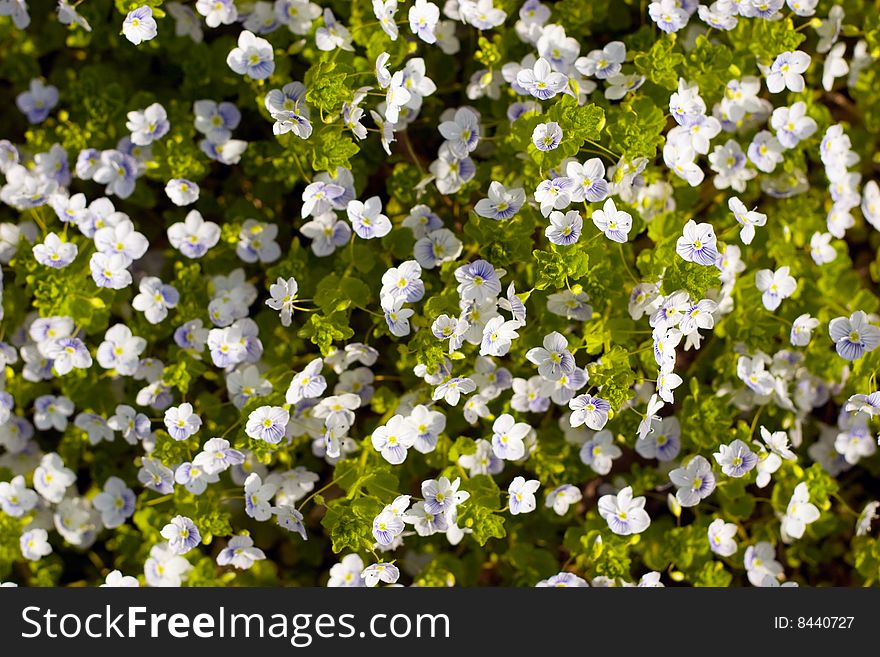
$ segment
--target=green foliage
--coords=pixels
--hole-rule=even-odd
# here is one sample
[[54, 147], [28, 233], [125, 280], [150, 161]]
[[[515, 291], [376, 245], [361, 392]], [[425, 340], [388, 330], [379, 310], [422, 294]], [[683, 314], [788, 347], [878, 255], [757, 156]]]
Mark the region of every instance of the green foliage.
[[[580, 44], [580, 58], [618, 39], [627, 45], [622, 73], [636, 77], [628, 93], [614, 99], [612, 80], [578, 75], [565, 92], [541, 101], [518, 93], [504, 69], [536, 51], [514, 28], [520, 0], [493, 0], [509, 17], [492, 31], [448, 21], [460, 49], [453, 56], [410, 35], [401, 2], [397, 40], [378, 27], [369, 3], [332, 3], [334, 14], [352, 35], [352, 50], [321, 51], [314, 40], [321, 17], [303, 35], [283, 27], [268, 34], [276, 69], [265, 81], [237, 75], [225, 63], [240, 28], [205, 29], [200, 42], [179, 34], [163, 0], [90, 0], [75, 6], [94, 29], [60, 24], [52, 12], [33, 9], [27, 31], [0, 16], [0, 97], [5, 101], [4, 132], [31, 173], [55, 143], [66, 151], [73, 171], [79, 151], [123, 149], [129, 113], [157, 102], [169, 112], [169, 134], [131, 152], [139, 158], [137, 191], [124, 199], [78, 173], [68, 187], [91, 202], [106, 194], [149, 241], [149, 251], [130, 267], [134, 285], [121, 291], [96, 287], [89, 266], [97, 244], [73, 222], [63, 224], [50, 203], [19, 210], [4, 200], [0, 229], [2, 275], [0, 389], [14, 400], [9, 414], [34, 424], [40, 397], [65, 396], [76, 409], [64, 427], [35, 428], [27, 450], [15, 453], [18, 425], [0, 425], [0, 482], [21, 474], [32, 489], [39, 456], [55, 451], [78, 478], [65, 494], [91, 505], [110, 477], [121, 477], [137, 496], [136, 511], [122, 526], [98, 531], [94, 545], [83, 550], [51, 531], [53, 553], [34, 563], [23, 558], [18, 538], [33, 523], [51, 528], [54, 506], [16, 518], [0, 511], [0, 579], [40, 586], [99, 584], [113, 568], [145, 581], [144, 565], [174, 515], [191, 517], [203, 540], [187, 555], [186, 586], [324, 585], [331, 565], [348, 554], [399, 563], [404, 584], [531, 586], [562, 571], [621, 585], [656, 570], [667, 585], [724, 586], [747, 584], [742, 553], [763, 540], [776, 548], [787, 579], [813, 586], [880, 583], [880, 542], [861, 511], [875, 496], [880, 457], [875, 450], [844, 466], [833, 445], [853, 421], [846, 400], [877, 390], [880, 348], [851, 363], [840, 358], [829, 341], [829, 322], [862, 309], [873, 324], [880, 309], [880, 239], [858, 202], [847, 208], [854, 225], [830, 241], [835, 259], [817, 265], [810, 241], [831, 229], [830, 215], [846, 183], [830, 179], [821, 145], [827, 129], [841, 125], [855, 155], [848, 171], [862, 187], [877, 177], [880, 97], [880, 15], [868, 0], [846, 0], [840, 36], [852, 72], [825, 90], [816, 29], [835, 3], [820, 3], [815, 20], [786, 12], [777, 20], [739, 17], [733, 30], [708, 30], [696, 14], [685, 30], [666, 35], [645, 16], [644, 3], [565, 0], [549, 4], [552, 22]], [[550, 243], [535, 191], [543, 181], [566, 175], [569, 162], [601, 161], [614, 203], [633, 220], [625, 244], [610, 241], [592, 224], [605, 199], [567, 204], [584, 221], [581, 237], [568, 247]], [[663, 150], [675, 122], [669, 100], [682, 81], [698, 88], [708, 116], [720, 118], [735, 92], [727, 83], [755, 76], [764, 106], [723, 129], [694, 159], [706, 178], [693, 187], [666, 166]], [[747, 150], [766, 125], [769, 111], [802, 101], [817, 130], [789, 148], [772, 173], [754, 171], [755, 177], [727, 188], [716, 179], [710, 156], [730, 138]], [[378, 197], [392, 228], [375, 240], [356, 236], [320, 257], [302, 209], [305, 186], [327, 180], [346, 185], [345, 201], [333, 204], [333, 217], [351, 228], [346, 201]], [[401, 495], [420, 503], [424, 482], [445, 477], [468, 496], [446, 518], [465, 532], [422, 536], [408, 523], [404, 544], [391, 553], [377, 549], [373, 519]], [[423, 266], [408, 333], [393, 335], [385, 320], [385, 272], [425, 254], [425, 227], [411, 224], [418, 205], [427, 207], [460, 244], [460, 253]], [[713, 327], [682, 338], [674, 355], [679, 387], [657, 391], [674, 376], [658, 370], [651, 319], [662, 297], [678, 291], [719, 304]], [[214, 436], [249, 454], [245, 463], [197, 495], [181, 483], [165, 495], [142, 486], [138, 470], [152, 458], [173, 472], [194, 459]], [[372, 444], [378, 429], [420, 404], [445, 417], [433, 451], [410, 448], [403, 463], [392, 466]], [[35, 318], [68, 317], [95, 363], [61, 376], [38, 372], [45, 358], [28, 329]], [[440, 116], [467, 105], [480, 113], [480, 139], [458, 171], [468, 179], [441, 193]], [[174, 330], [195, 319], [208, 331], [246, 320], [258, 335], [246, 363], [217, 367], [209, 350], [179, 346]], [[232, 102], [243, 115], [231, 138], [247, 143], [239, 162], [225, 165], [206, 156], [210, 146], [193, 122], [194, 101]], [[353, 393], [363, 401], [343, 435], [328, 434], [318, 397], [287, 403], [292, 378], [320, 355], [326, 387], [320, 398]], [[375, 63], [384, 52], [390, 74], [406, 69], [410, 91], [423, 68], [437, 89], [405, 107], [386, 151]], [[568, 399], [579, 394], [598, 396], [611, 404], [606, 428], [620, 454], [602, 474], [581, 446], [598, 431], [570, 427]], [[772, 464], [760, 428], [786, 432], [798, 459], [782, 461], [765, 486], [753, 469], [740, 478], [724, 474], [714, 454], [737, 439], [759, 455], [759, 470]], [[254, 471], [276, 492], [271, 503], [297, 509], [309, 539], [245, 514], [241, 479]], [[597, 500], [628, 485], [643, 498], [651, 524], [636, 536], [617, 536], [597, 511]], [[268, 91], [301, 80], [312, 134], [276, 134], [265, 101]], [[577, 389], [566, 388], [576, 376], [541, 381], [532, 352], [553, 331], [562, 335], [587, 380]], [[185, 257], [170, 245], [169, 229], [194, 209], [221, 228], [219, 242], [200, 258]], [[675, 504], [669, 473], [699, 455], [707, 460], [717, 481], [712, 494], [692, 508]], [[134, 376], [96, 362], [105, 333], [119, 323], [146, 341]], [[148, 418], [150, 436], [96, 441], [76, 415], [115, 416], [123, 404]], [[460, 267], [481, 258], [503, 273], [498, 305], [462, 303]], [[804, 92], [768, 93], [762, 70], [784, 51], [809, 53]], [[713, 225], [721, 267], [684, 262], [674, 247], [689, 219]], [[509, 320], [511, 292], [525, 305], [527, 318], [503, 356], [484, 354], [481, 327], [496, 313]], [[174, 286], [182, 298], [156, 325], [131, 305], [141, 279], [148, 274]], [[523, 457], [499, 465], [491, 450], [496, 421], [505, 413], [530, 426]], [[58, 88], [60, 101], [44, 121], [32, 124], [16, 107], [16, 98], [37, 77]], [[799, 539], [782, 540], [780, 522], [801, 482], [821, 515]], [[526, 201], [512, 218], [496, 221], [475, 213], [493, 181], [524, 192]], [[216, 556], [233, 536], [245, 533], [268, 555], [244, 573], [217, 565]], [[281, 407], [292, 416], [284, 438], [273, 444], [247, 434], [249, 415], [262, 406]], [[797, 290], [772, 312], [765, 307], [755, 272], [784, 266], [797, 281]], [[272, 227], [282, 254], [269, 262], [242, 257], [248, 218]], [[135, 46], [119, 33], [124, 15], [145, 3], [159, 20], [159, 37]], [[78, 249], [73, 264], [57, 269], [38, 264], [32, 249], [52, 232]], [[177, 442], [165, 431], [164, 410], [190, 402], [203, 422], [197, 434]], [[753, 393], [736, 369], [741, 356], [764, 361], [776, 387], [768, 394]], [[746, 245], [727, 202], [733, 195], [768, 218]], [[534, 512], [511, 514], [508, 487], [516, 476], [539, 482]], [[711, 552], [706, 532], [716, 518], [736, 525], [737, 550], [727, 558]], [[299, 284], [288, 327], [266, 301], [278, 278]], [[471, 378], [478, 387], [454, 406], [433, 396], [448, 376]], [[431, 328], [440, 315], [473, 322], [460, 345], [436, 338]], [[175, 206], [163, 189], [172, 177], [199, 184], [200, 198], [188, 207]], [[537, 125], [556, 121], [564, 135], [557, 149], [541, 152], [531, 141]], [[791, 344], [791, 323], [805, 313], [819, 321], [807, 346]], [[646, 443], [669, 444], [674, 418], [681, 449], [667, 461], [644, 456]], [[546, 497], [567, 484], [581, 493], [559, 514]], [[646, 413], [648, 399], [661, 391], [664, 439]], [[357, 105], [367, 137], [362, 140], [342, 118]], [[217, 316], [217, 305], [246, 296], [229, 322]], [[867, 418], [864, 429], [872, 446], [880, 420]], [[535, 102], [513, 122], [507, 118], [512, 105]], [[334, 438], [342, 444], [339, 458], [322, 455]], [[222, 276], [243, 288], [223, 291]]]

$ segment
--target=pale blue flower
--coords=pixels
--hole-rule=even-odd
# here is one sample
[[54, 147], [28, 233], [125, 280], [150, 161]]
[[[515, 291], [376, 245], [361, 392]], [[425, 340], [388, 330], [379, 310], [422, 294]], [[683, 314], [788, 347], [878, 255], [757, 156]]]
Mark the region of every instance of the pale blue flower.
[[537, 149], [541, 151], [548, 151], [553, 150], [558, 147], [563, 137], [563, 133], [561, 128], [557, 122], [549, 122], [537, 125], [532, 134], [532, 142]]
[[181, 555], [187, 552], [201, 543], [201, 536], [199, 530], [191, 519], [185, 516], [177, 515], [167, 524], [163, 528], [160, 533], [168, 541], [170, 549], [174, 554]]
[[157, 25], [153, 15], [152, 8], [148, 6], [141, 6], [128, 13], [123, 23], [122, 29], [123, 33], [128, 40], [136, 46], [145, 41], [151, 40], [157, 36]]

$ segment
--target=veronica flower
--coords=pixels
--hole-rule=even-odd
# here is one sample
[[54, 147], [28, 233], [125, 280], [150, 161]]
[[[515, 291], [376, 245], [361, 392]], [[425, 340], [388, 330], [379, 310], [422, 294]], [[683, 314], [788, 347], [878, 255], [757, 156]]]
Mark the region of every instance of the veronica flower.
[[574, 292], [567, 289], [560, 292], [549, 295], [547, 301], [547, 310], [552, 313], [566, 318], [571, 320], [588, 321], [592, 317], [593, 309], [588, 303], [589, 297], [584, 291]]
[[193, 103], [193, 112], [195, 116], [194, 123], [196, 129], [207, 137], [209, 141], [219, 144], [226, 142], [231, 138], [232, 132], [239, 125], [241, 118], [241, 113], [233, 103], [227, 102], [217, 102], [210, 100], [198, 100]]
[[[555, 588], [576, 587], [587, 587], [589, 586], [584, 579], [572, 573], [566, 572], [562, 572], [540, 581], [534, 586], [539, 587], [551, 587]], [[548, 501], [550, 499], [548, 495]]]
[[175, 19], [175, 35], [179, 37], [186, 36], [190, 38], [197, 43], [201, 43], [204, 38], [201, 23], [196, 14], [192, 9], [177, 2], [169, 2], [166, 6], [170, 15]]
[[394, 465], [398, 465], [405, 461], [408, 449], [414, 446], [416, 435], [414, 428], [402, 415], [395, 415], [384, 425], [377, 428], [371, 435], [371, 442], [374, 448], [379, 451], [385, 460]]
[[570, 401], [568, 405], [572, 412], [570, 416], [570, 423], [572, 427], [576, 427], [585, 425], [591, 429], [598, 431], [602, 429], [607, 422], [609, 413], [611, 409], [609, 402], [603, 399], [584, 394], [577, 396]]
[[274, 7], [276, 16], [282, 24], [285, 24], [293, 34], [302, 35], [308, 34], [311, 29], [313, 21], [321, 16], [321, 8], [317, 5], [309, 0], [279, 0]]
[[381, 581], [388, 584], [395, 584], [399, 577], [399, 569], [391, 563], [380, 562], [369, 566], [360, 574], [363, 582], [366, 587], [374, 587]]
[[320, 358], [315, 358], [299, 373], [295, 373], [289, 385], [285, 399], [288, 404], [297, 404], [303, 399], [316, 398], [321, 396], [326, 389], [327, 385], [326, 379], [320, 374], [323, 366], [323, 360]]
[[425, 269], [432, 269], [445, 262], [454, 261], [461, 253], [463, 249], [463, 243], [449, 230], [444, 227], [429, 233], [425, 236], [418, 239], [413, 247], [413, 255], [416, 261]]
[[857, 310], [849, 318], [839, 317], [832, 319], [829, 325], [829, 334], [838, 354], [847, 360], [854, 361], [862, 357], [865, 352], [874, 350], [880, 343], [880, 329], [868, 323], [867, 315], [862, 310]]
[[316, 45], [320, 51], [331, 51], [338, 48], [352, 52], [353, 48], [351, 44], [352, 38], [350, 33], [345, 26], [337, 21], [333, 13], [329, 8], [325, 8], [323, 14], [324, 26], [319, 28], [315, 34]]
[[441, 477], [437, 480], [427, 480], [422, 483], [421, 489], [424, 500], [424, 507], [429, 513], [436, 514], [452, 515], [457, 505], [469, 499], [470, 495], [467, 491], [458, 491], [461, 481], [458, 477], [452, 482], [446, 477]]
[[403, 517], [406, 522], [411, 523], [419, 536], [429, 536], [439, 532], [447, 532], [450, 522], [447, 514], [430, 510], [427, 502], [417, 502], [407, 514]]
[[199, 258], [203, 256], [219, 242], [221, 232], [220, 228], [216, 223], [204, 220], [199, 210], [191, 210], [187, 215], [184, 221], [173, 224], [167, 230], [168, 239], [172, 246], [188, 258]]
[[553, 71], [549, 62], [542, 57], [537, 60], [532, 69], [524, 68], [519, 71], [516, 77], [516, 83], [528, 93], [541, 100], [547, 100], [566, 90], [568, 86], [568, 77], [562, 73]]
[[805, 482], [800, 482], [795, 488], [781, 523], [782, 536], [794, 539], [801, 538], [805, 532], [806, 526], [818, 520], [820, 513], [817, 507], [809, 501], [809, 491]]
[[404, 261], [399, 267], [391, 267], [382, 277], [382, 287], [379, 295], [384, 298], [388, 296], [401, 299], [407, 303], [413, 303], [422, 299], [425, 291], [424, 284], [421, 279], [422, 268], [415, 260]]
[[135, 513], [136, 499], [134, 492], [128, 488], [123, 480], [112, 475], [106, 481], [102, 491], [93, 500], [94, 507], [101, 513], [101, 521], [106, 528], [111, 529], [121, 526], [130, 517]]
[[193, 203], [199, 199], [199, 186], [195, 183], [189, 180], [183, 179], [171, 179], [166, 185], [165, 190], [167, 197], [176, 205], [182, 207]]
[[742, 227], [740, 234], [740, 238], [743, 243], [748, 245], [752, 242], [755, 232], [755, 226], [764, 226], [767, 220], [767, 216], [754, 210], [748, 211], [740, 199], [736, 197], [731, 197], [728, 201], [728, 206], [737, 221]]
[[537, 149], [541, 151], [549, 151], [557, 148], [563, 137], [562, 131], [557, 122], [550, 122], [537, 125], [532, 134], [532, 142]]
[[337, 219], [336, 215], [331, 211], [317, 216], [299, 228], [301, 233], [312, 240], [310, 247], [313, 253], [320, 258], [330, 255], [339, 247], [348, 243], [352, 232], [348, 223]]
[[199, 146], [202, 152], [212, 160], [220, 162], [226, 165], [232, 165], [237, 164], [240, 160], [242, 155], [248, 146], [248, 142], [235, 139], [230, 139], [221, 143], [216, 143], [206, 139], [199, 142]]
[[713, 454], [716, 461], [722, 468], [722, 472], [726, 475], [737, 478], [743, 476], [753, 469], [757, 463], [757, 457], [742, 440], [736, 439], [728, 445], [723, 444], [719, 447], [719, 451]]
[[374, 518], [372, 525], [372, 533], [378, 544], [382, 546], [389, 546], [403, 533], [405, 526], [404, 521], [402, 517], [390, 511], [383, 511]]
[[160, 278], [148, 276], [142, 279], [139, 286], [139, 293], [132, 301], [132, 308], [145, 313], [146, 320], [152, 324], [158, 324], [168, 316], [168, 309], [176, 307], [180, 299], [180, 295], [173, 286], [162, 283]]
[[643, 75], [632, 74], [628, 75], [619, 74], [615, 74], [608, 79], [609, 86], [606, 87], [604, 96], [609, 100], [619, 100], [623, 98], [628, 94], [640, 88], [644, 83], [646, 79]]
[[578, 58], [573, 65], [583, 75], [603, 80], [619, 73], [626, 58], [626, 48], [622, 41], [612, 41], [605, 45], [601, 50], [597, 49], [589, 52], [587, 56]]
[[684, 227], [683, 236], [678, 239], [676, 246], [676, 251], [685, 261], [692, 262], [706, 266], [714, 265], [718, 253], [716, 247], [716, 238], [712, 226], [706, 222], [698, 224], [691, 219]]
[[178, 407], [174, 407], [167, 410], [164, 417], [164, 422], [170, 436], [175, 440], [185, 440], [197, 433], [201, 427], [202, 423], [200, 416], [194, 413], [192, 404], [184, 403]]
[[[570, 484], [563, 484], [547, 494], [545, 504], [546, 508], [552, 508], [557, 515], [563, 516], [568, 512], [569, 508], [572, 504], [576, 504], [582, 500], [583, 496], [581, 492], [577, 487]], [[550, 584], [544, 584], [549, 586]]]
[[691, 507], [696, 505], [711, 494], [715, 487], [715, 477], [712, 472], [710, 463], [703, 456], [697, 455], [689, 461], [686, 467], [674, 469], [669, 474], [670, 481], [677, 487], [676, 496], [677, 501], [684, 507]]
[[802, 75], [810, 65], [811, 60], [809, 55], [800, 51], [787, 51], [778, 55], [769, 68], [764, 70], [768, 92], [777, 93], [786, 88], [795, 93], [803, 91], [805, 83]]
[[708, 537], [710, 550], [719, 556], [726, 557], [732, 556], [737, 550], [737, 545], [734, 539], [737, 533], [737, 526], [733, 523], [725, 523], [721, 518], [716, 518], [710, 524], [708, 528]]
[[284, 436], [289, 419], [289, 412], [282, 407], [270, 406], [261, 406], [250, 413], [246, 424], [245, 431], [247, 435], [256, 440], [262, 440], [271, 444], [278, 444]]
[[796, 456], [789, 447], [789, 440], [785, 431], [779, 431], [770, 433], [765, 427], [761, 426], [761, 437], [770, 452], [782, 459], [794, 461], [798, 458]]
[[278, 226], [273, 223], [260, 222], [254, 219], [246, 219], [242, 225], [239, 234], [239, 239], [236, 249], [236, 255], [245, 262], [253, 263], [258, 262], [266, 263], [273, 262], [281, 256], [281, 248], [275, 240], [278, 232]]
[[493, 427], [492, 445], [494, 454], [501, 459], [515, 461], [521, 459], [525, 454], [525, 445], [523, 441], [532, 429], [530, 425], [523, 423], [517, 423], [510, 414], [505, 413], [499, 416], [494, 422]]
[[254, 472], [247, 477], [244, 483], [245, 509], [247, 515], [261, 522], [268, 520], [272, 515], [272, 509], [270, 501], [277, 491], [277, 486], [267, 481], [265, 485], [258, 473]]
[[181, 555], [200, 544], [201, 540], [201, 536], [197, 527], [190, 518], [183, 516], [177, 515], [167, 524], [163, 528], [160, 533], [168, 541], [169, 547], [174, 554]]
[[582, 445], [579, 454], [581, 462], [588, 466], [597, 474], [605, 476], [611, 471], [613, 460], [620, 457], [622, 453], [621, 449], [613, 443], [613, 437], [610, 431], [604, 430], [596, 433]]
[[[51, 428], [63, 432], [67, 427], [69, 417], [74, 413], [74, 406], [71, 400], [64, 396], [40, 395], [34, 402], [34, 423], [37, 429], [45, 431]], [[9, 411], [14, 405], [14, 401], [10, 401]], [[9, 419], [8, 415], [2, 422], [4, 423]], [[0, 412], [0, 418], [4, 417]]]
[[543, 346], [530, 349], [526, 354], [526, 359], [537, 365], [539, 374], [550, 381], [556, 381], [564, 375], [571, 374], [575, 368], [575, 360], [568, 348], [568, 342], [562, 334], [554, 331], [546, 335], [543, 340]]
[[59, 376], [64, 376], [75, 368], [80, 369], [88, 369], [92, 364], [92, 358], [87, 347], [80, 339], [72, 337], [65, 337], [51, 341], [45, 348], [45, 356], [52, 360], [54, 369]]
[[39, 561], [42, 557], [52, 553], [52, 548], [48, 541], [48, 534], [46, 530], [41, 528], [37, 528], [28, 530], [21, 534], [19, 542], [21, 553], [24, 558], [31, 561]]
[[148, 6], [141, 6], [129, 12], [124, 20], [122, 28], [123, 33], [128, 40], [135, 45], [155, 38], [157, 34], [157, 25], [152, 12], [152, 8]]
[[264, 101], [265, 106], [274, 120], [273, 133], [279, 135], [292, 132], [302, 139], [308, 139], [312, 133], [312, 127], [309, 117], [309, 110], [305, 103], [306, 87], [300, 82], [296, 81], [285, 85], [281, 90], [273, 89], [268, 92]]
[[397, 337], [404, 337], [410, 333], [410, 318], [415, 312], [409, 308], [403, 308], [404, 299], [400, 298], [391, 298], [387, 297], [382, 300], [382, 309], [384, 312], [384, 317], [390, 333]]
[[520, 188], [508, 189], [496, 180], [490, 183], [488, 194], [488, 198], [479, 200], [474, 207], [474, 211], [479, 216], [495, 220], [504, 220], [512, 218], [521, 208], [524, 204], [526, 199], [524, 190]]
[[6, 514], [14, 518], [19, 518], [28, 513], [36, 506], [39, 500], [37, 493], [26, 486], [24, 477], [21, 474], [12, 478], [10, 482], [0, 482], [0, 508]]
[[437, 42], [437, 36], [434, 34], [439, 22], [440, 11], [437, 5], [427, 0], [415, 0], [414, 5], [408, 10], [408, 20], [412, 33], [426, 43], [433, 44]]
[[364, 585], [361, 574], [364, 569], [363, 560], [356, 554], [349, 554], [342, 559], [340, 563], [335, 564], [330, 570], [330, 576], [327, 587], [363, 587]]
[[748, 159], [760, 170], [766, 173], [770, 173], [774, 171], [777, 165], [783, 161], [783, 147], [779, 140], [768, 131], [762, 130], [757, 133], [750, 144], [747, 150]]
[[265, 553], [261, 549], [254, 547], [252, 537], [245, 535], [236, 535], [229, 540], [226, 547], [216, 556], [216, 561], [219, 566], [224, 566], [231, 565], [240, 570], [245, 570], [251, 568], [255, 562], [266, 558]]
[[160, 139], [167, 134], [170, 128], [166, 111], [160, 103], [153, 103], [144, 110], [128, 112], [126, 127], [131, 133], [131, 143], [140, 146], [146, 146]]
[[479, 116], [466, 106], [456, 110], [453, 119], [441, 122], [437, 128], [446, 141], [449, 149], [454, 156], [459, 159], [467, 158], [469, 153], [475, 150], [479, 140], [480, 133]]
[[515, 320], [506, 320], [500, 315], [489, 320], [484, 326], [481, 343], [480, 356], [503, 356], [509, 351], [512, 341], [520, 336], [516, 331], [520, 326], [519, 322]]
[[269, 77], [275, 71], [274, 54], [272, 46], [268, 41], [256, 36], [248, 30], [243, 30], [238, 37], [238, 46], [229, 52], [227, 59], [227, 65], [236, 73], [240, 75], [246, 75], [252, 79], [261, 80]]
[[856, 536], [865, 536], [870, 532], [872, 523], [877, 517], [877, 509], [880, 508], [880, 502], [876, 501], [868, 502], [860, 514], [857, 520], [855, 532]]
[[872, 417], [880, 414], [880, 391], [876, 391], [867, 395], [863, 394], [854, 394], [849, 397], [845, 406], [845, 411], [851, 413], [863, 413]]
[[382, 205], [378, 196], [374, 196], [363, 202], [354, 199], [348, 203], [346, 211], [355, 233], [364, 239], [382, 238], [391, 231], [391, 224], [387, 216], [381, 213]]
[[161, 494], [168, 494], [172, 492], [174, 487], [174, 473], [159, 461], [149, 457], [142, 458], [142, 465], [138, 473], [138, 479], [144, 486]]
[[59, 97], [58, 89], [51, 85], [46, 85], [40, 78], [33, 78], [29, 84], [29, 90], [16, 95], [16, 106], [27, 118], [30, 124], [38, 124], [45, 121], [52, 109], [57, 105]]
[[806, 115], [806, 106], [804, 102], [800, 101], [795, 103], [790, 107], [780, 107], [775, 109], [771, 117], [770, 124], [776, 132], [776, 136], [781, 145], [787, 148], [795, 148], [800, 141], [809, 138], [817, 129], [817, 124], [812, 118]]
[[233, 466], [242, 464], [246, 458], [241, 451], [231, 448], [229, 441], [222, 438], [211, 438], [204, 445], [201, 451], [193, 459], [192, 464], [202, 469], [207, 475], [214, 475], [224, 471]]
[[510, 512], [513, 515], [529, 513], [536, 508], [536, 504], [535, 493], [540, 486], [540, 482], [534, 479], [526, 481], [523, 476], [516, 476], [508, 488]]
[[[121, 404], [116, 406], [115, 414], [106, 421], [106, 427], [111, 430], [120, 432], [124, 440], [134, 446], [139, 441], [149, 436], [151, 431], [151, 423], [147, 416], [142, 413], [136, 412], [134, 408], [127, 405]], [[112, 436], [107, 440], [112, 440]]]
[[501, 286], [500, 277], [504, 272], [496, 269], [487, 261], [481, 259], [455, 269], [455, 277], [459, 284], [457, 290], [463, 301], [475, 301], [479, 303], [495, 298], [501, 293]]
[[203, 16], [208, 27], [215, 28], [221, 25], [229, 25], [235, 22], [238, 18], [238, 11], [233, 0], [197, 0], [196, 5], [196, 11]]
[[534, 195], [535, 199], [540, 205], [541, 212], [544, 217], [548, 216], [552, 210], [561, 210], [568, 206], [571, 202], [575, 187], [574, 181], [567, 177], [557, 177], [550, 180], [544, 180], [537, 187]]
[[303, 540], [308, 540], [307, 533], [303, 523], [303, 514], [292, 506], [286, 505], [273, 507], [272, 511], [275, 515], [277, 524], [281, 527], [289, 531], [298, 533]]
[[167, 543], [162, 543], [151, 547], [150, 555], [144, 565], [144, 573], [148, 585], [152, 587], [180, 587], [192, 567], [184, 557], [175, 554]]
[[605, 202], [602, 210], [595, 210], [592, 214], [592, 219], [595, 226], [604, 233], [607, 238], [618, 243], [625, 243], [628, 238], [628, 234], [632, 226], [632, 218], [630, 214], [624, 211], [617, 209], [612, 198], [608, 198]]
[[605, 166], [599, 158], [592, 158], [587, 160], [582, 164], [575, 161], [567, 163], [565, 171], [566, 176], [572, 180], [574, 188], [571, 194], [571, 200], [577, 202], [587, 201], [592, 202], [600, 202], [608, 196], [608, 183], [604, 180]]
[[56, 233], [49, 233], [45, 238], [43, 243], [33, 246], [33, 254], [38, 263], [56, 269], [61, 269], [71, 264], [76, 257], [78, 250], [76, 244], [71, 242], [62, 242]]
[[98, 183], [106, 185], [104, 194], [111, 195], [116, 195], [123, 199], [128, 197], [134, 192], [138, 170], [138, 164], [134, 157], [116, 150], [108, 150], [101, 153], [100, 162], [93, 175], [93, 180]]
[[633, 498], [631, 486], [627, 486], [619, 491], [616, 495], [609, 494], [601, 497], [598, 502], [598, 511], [600, 516], [605, 519], [612, 532], [619, 535], [627, 535], [638, 534], [647, 529], [651, 521], [644, 509], [645, 497], [641, 496]]
[[140, 259], [146, 252], [149, 244], [145, 236], [134, 229], [134, 224], [128, 219], [124, 219], [112, 226], [107, 226], [97, 229], [94, 236], [95, 247], [99, 252], [111, 254], [117, 253], [127, 258], [129, 262]]
[[775, 271], [763, 269], [756, 272], [756, 288], [762, 292], [762, 302], [766, 309], [770, 311], [776, 310], [783, 300], [791, 296], [797, 288], [797, 281], [789, 275], [790, 267], [784, 266]]
[[458, 377], [454, 377], [436, 387], [433, 392], [432, 399], [435, 401], [442, 399], [448, 404], [455, 407], [458, 403], [462, 394], [468, 394], [476, 390], [476, 386], [470, 378]]

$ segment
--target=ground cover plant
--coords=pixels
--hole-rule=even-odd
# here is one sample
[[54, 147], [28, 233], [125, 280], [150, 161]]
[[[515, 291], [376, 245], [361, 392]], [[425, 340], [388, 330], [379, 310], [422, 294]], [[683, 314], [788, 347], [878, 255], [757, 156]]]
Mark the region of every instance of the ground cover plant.
[[0, 582], [26, 586], [671, 586], [871, 586], [880, 576], [878, 437], [880, 342], [879, 258], [880, 10], [870, 0], [620, 0], [567, 0], [263, 1], [0, 0], [0, 292]]

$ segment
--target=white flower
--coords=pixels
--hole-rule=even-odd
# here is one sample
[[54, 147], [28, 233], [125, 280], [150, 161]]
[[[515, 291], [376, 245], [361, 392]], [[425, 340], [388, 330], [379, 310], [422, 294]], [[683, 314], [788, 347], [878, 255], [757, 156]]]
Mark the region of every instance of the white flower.
[[617, 209], [615, 204], [612, 198], [608, 198], [605, 202], [602, 210], [595, 210], [592, 214], [592, 219], [595, 226], [610, 240], [620, 243], [625, 243], [628, 238], [628, 234], [632, 227], [632, 217], [629, 213]]
[[613, 460], [621, 456], [622, 452], [620, 448], [613, 443], [613, 435], [607, 429], [596, 433], [582, 445], [579, 454], [581, 462], [591, 467], [594, 472], [600, 475], [606, 475], [611, 471]]
[[619, 535], [625, 535], [638, 534], [647, 529], [651, 522], [650, 517], [644, 509], [646, 498], [642, 496], [633, 498], [631, 487], [627, 486], [615, 495], [610, 494], [602, 496], [598, 503], [598, 511], [601, 517], [605, 519], [612, 532]]
[[269, 77], [275, 71], [274, 54], [272, 46], [267, 40], [256, 36], [248, 30], [243, 30], [239, 35], [237, 47], [230, 51], [227, 57], [227, 65], [236, 73], [240, 75], [246, 75], [252, 79], [261, 80]]
[[371, 442], [374, 448], [379, 451], [385, 460], [394, 465], [399, 465], [405, 461], [408, 449], [414, 446], [417, 436], [413, 425], [401, 415], [395, 415], [384, 425], [377, 428], [371, 435]]
[[708, 526], [708, 537], [710, 549], [719, 556], [728, 557], [733, 555], [737, 549], [737, 545], [733, 538], [737, 533], [737, 526], [732, 523], [725, 523], [721, 518], [717, 518]]
[[539, 480], [530, 480], [526, 481], [523, 476], [516, 476], [508, 488], [510, 512], [515, 515], [532, 512], [536, 507], [535, 493], [540, 486]]
[[749, 211], [739, 198], [735, 197], [731, 197], [728, 201], [728, 206], [737, 221], [742, 227], [740, 234], [740, 238], [743, 243], [747, 245], [751, 243], [754, 238], [756, 226], [764, 226], [767, 220], [767, 216], [754, 210]]
[[572, 504], [577, 504], [583, 497], [579, 488], [569, 484], [563, 484], [547, 494], [545, 506], [553, 509], [556, 514], [562, 516], [566, 514]]
[[294, 277], [285, 280], [279, 276], [276, 282], [270, 286], [269, 290], [271, 297], [265, 301], [267, 306], [274, 310], [279, 311], [282, 325], [286, 327], [290, 326], [292, 320], [293, 304], [296, 298], [298, 290], [298, 284]]
[[797, 288], [797, 281], [789, 275], [790, 267], [784, 266], [775, 271], [763, 269], [756, 272], [756, 286], [762, 293], [762, 301], [765, 308], [770, 311], [776, 310], [783, 300], [791, 296]]
[[194, 182], [184, 179], [171, 179], [166, 185], [165, 190], [166, 194], [173, 203], [178, 206], [185, 206], [194, 203], [199, 197], [199, 186]]
[[517, 423], [511, 414], [504, 413], [497, 418], [493, 425], [492, 447], [495, 455], [501, 459], [515, 461], [521, 459], [525, 454], [526, 450], [524, 440], [532, 430], [531, 426], [525, 423]]
[[808, 524], [815, 522], [819, 518], [820, 513], [817, 507], [809, 501], [809, 491], [805, 482], [801, 482], [796, 487], [788, 504], [781, 528], [783, 537], [789, 537], [793, 539], [797, 539], [802, 537]]
[[157, 25], [152, 13], [152, 9], [148, 6], [141, 6], [128, 13], [123, 23], [122, 31], [126, 38], [136, 46], [145, 41], [153, 39], [157, 34]]

